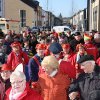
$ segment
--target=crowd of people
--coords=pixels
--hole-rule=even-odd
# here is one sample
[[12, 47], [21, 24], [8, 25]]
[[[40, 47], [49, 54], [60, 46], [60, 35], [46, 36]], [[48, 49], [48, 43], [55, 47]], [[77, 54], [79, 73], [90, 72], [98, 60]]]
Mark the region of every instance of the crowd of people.
[[[29, 31], [24, 31], [20, 34], [10, 30], [8, 34], [0, 35], [0, 100], [57, 100], [100, 100], [100, 46], [100, 33], [98, 32], [79, 32], [77, 31], [74, 33], [72, 35], [70, 31], [59, 33], [49, 31], [44, 31], [37, 33], [33, 33]], [[21, 64], [23, 66], [18, 66]]]

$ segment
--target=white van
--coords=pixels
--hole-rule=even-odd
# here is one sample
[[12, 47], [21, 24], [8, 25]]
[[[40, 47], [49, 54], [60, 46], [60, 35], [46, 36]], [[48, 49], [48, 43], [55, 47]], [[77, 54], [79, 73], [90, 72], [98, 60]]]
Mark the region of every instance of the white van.
[[9, 30], [13, 30], [17, 33], [19, 33], [20, 29], [20, 21], [16, 20], [8, 20], [4, 18], [0, 18], [0, 29], [2, 29], [2, 30], [6, 35]]
[[54, 25], [53, 30], [56, 30], [54, 31], [58, 33], [65, 32], [66, 32], [70, 30], [72, 33], [72, 30], [67, 26], [55, 26]]

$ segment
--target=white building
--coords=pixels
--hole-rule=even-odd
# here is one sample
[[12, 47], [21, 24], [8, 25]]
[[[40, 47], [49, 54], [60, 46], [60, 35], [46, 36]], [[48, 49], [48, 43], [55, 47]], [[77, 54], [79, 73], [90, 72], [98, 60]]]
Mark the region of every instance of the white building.
[[75, 25], [77, 30], [81, 31], [85, 31], [87, 26], [87, 21], [86, 23], [87, 19], [87, 9], [85, 9], [80, 11], [74, 15], [73, 16], [72, 21], [73, 25]]

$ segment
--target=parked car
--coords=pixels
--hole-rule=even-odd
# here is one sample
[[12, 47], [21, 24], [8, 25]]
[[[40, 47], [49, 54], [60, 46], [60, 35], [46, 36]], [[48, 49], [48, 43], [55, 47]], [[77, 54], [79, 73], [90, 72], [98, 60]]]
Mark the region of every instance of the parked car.
[[32, 27], [31, 32], [39, 32], [39, 28], [37, 27]]
[[72, 29], [70, 27], [66, 26], [55, 26], [51, 29], [54, 30], [56, 30], [54, 31], [58, 33], [70, 31], [72, 32]]

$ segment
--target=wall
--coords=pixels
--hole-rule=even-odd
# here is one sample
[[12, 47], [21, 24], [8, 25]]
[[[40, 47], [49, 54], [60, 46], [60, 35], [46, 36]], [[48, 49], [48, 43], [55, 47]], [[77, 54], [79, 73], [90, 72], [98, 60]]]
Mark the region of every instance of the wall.
[[31, 22], [33, 22], [37, 21], [32, 19], [36, 19], [36, 15], [34, 9], [26, 4], [19, 0], [5, 0], [5, 6], [4, 4], [5, 10], [4, 14], [5, 12], [5, 16], [3, 17], [10, 19], [20, 20], [20, 13], [19, 15], [21, 9], [22, 10], [26, 10], [26, 26], [30, 26], [31, 28], [32, 24], [36, 24]]

